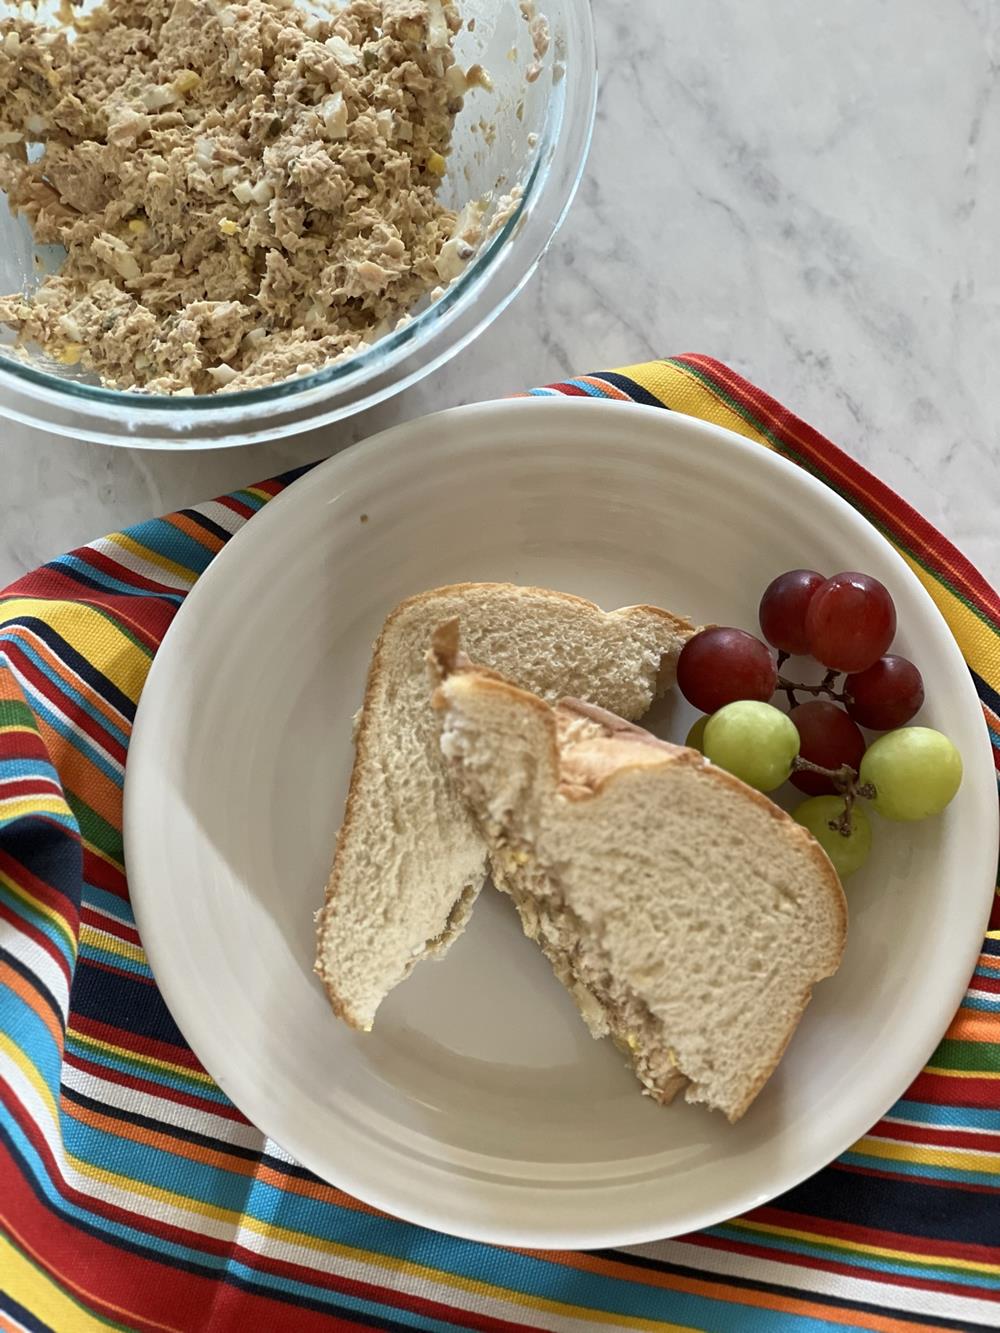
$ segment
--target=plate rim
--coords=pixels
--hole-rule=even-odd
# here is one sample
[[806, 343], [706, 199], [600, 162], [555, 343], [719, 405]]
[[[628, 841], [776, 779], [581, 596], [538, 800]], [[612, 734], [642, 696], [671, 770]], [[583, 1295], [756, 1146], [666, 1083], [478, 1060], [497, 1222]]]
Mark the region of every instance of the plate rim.
[[[184, 634], [195, 633], [201, 603], [210, 608], [215, 586], [250, 539], [266, 543], [269, 524], [284, 523], [283, 513], [313, 491], [334, 490], [329, 480], [345, 472], [345, 490], [351, 483], [350, 473], [396, 450], [406, 451], [408, 435], [442, 422], [490, 416], [542, 412], [572, 416], [584, 412], [612, 423], [625, 412], [727, 447], [839, 508], [848, 522], [874, 533], [901, 577], [939, 621], [943, 631], [940, 649], [962, 667], [963, 697], [956, 707], [982, 709], [957, 642], [926, 589], [888, 539], [836, 490], [774, 450], [724, 426], [646, 404], [550, 396], [490, 400], [446, 409], [394, 425], [321, 461], [264, 506], [227, 541], [189, 591], [155, 654], [140, 696], [129, 745], [123, 796], [123, 835], [130, 900], [139, 934], [159, 991], [185, 1041], [227, 1097], [241, 1110], [256, 1099], [234, 1089], [228, 1068], [220, 1078], [211, 1039], [198, 1022], [197, 1007], [171, 977], [170, 959], [156, 939], [156, 894], [143, 892], [140, 841], [144, 790], [157, 765], [154, 709], [160, 706], [160, 678], [167, 678], [173, 659], [182, 660]], [[927, 1062], [959, 1008], [980, 951], [994, 896], [994, 852], [977, 854], [982, 871], [982, 899], [978, 913], [969, 912], [967, 970], [956, 965], [950, 987], [937, 989], [933, 1023], [926, 1022], [924, 1042], [912, 1041], [912, 1053], [890, 1098], [880, 1097], [878, 1114], [843, 1118], [851, 1125], [807, 1165], [776, 1172], [763, 1193], [746, 1187], [721, 1214], [717, 1208], [691, 1208], [678, 1220], [657, 1226], [584, 1224], [570, 1231], [510, 1225], [489, 1215], [478, 1222], [452, 1224], [433, 1207], [413, 1207], [358, 1178], [348, 1164], [335, 1186], [404, 1221], [480, 1243], [566, 1249], [586, 1249], [647, 1243], [711, 1226], [741, 1214], [794, 1187], [841, 1155], [891, 1108]], [[257, 1130], [280, 1145], [322, 1181], [328, 1178], [309, 1163], [310, 1149], [295, 1142], [297, 1135], [272, 1135], [256, 1115], [247, 1116]], [[978, 792], [988, 778], [992, 792], [995, 772], [986, 729], [982, 726], [978, 761], [966, 765]], [[984, 803], [991, 824], [982, 847], [995, 847], [1000, 836], [1000, 810], [995, 799]], [[464, 448], [490, 448], [471, 431], [465, 434]], [[979, 883], [978, 865], [969, 881]]]

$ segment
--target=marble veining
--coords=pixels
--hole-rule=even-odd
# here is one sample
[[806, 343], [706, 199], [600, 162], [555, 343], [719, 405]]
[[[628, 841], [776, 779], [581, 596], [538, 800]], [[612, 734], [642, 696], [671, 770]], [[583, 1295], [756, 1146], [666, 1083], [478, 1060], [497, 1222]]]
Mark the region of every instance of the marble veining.
[[930, 518], [994, 580], [1000, 579], [1000, 264], [996, 240], [1000, 201], [1000, 4], [995, 0], [913, 5], [909, 0], [843, 0], [835, 6], [773, 0], [767, 6], [661, 0], [596, 0], [603, 87], [593, 154], [574, 210], [529, 288], [482, 338], [424, 384], [348, 423], [267, 446], [196, 454], [142, 453], [61, 440], [5, 422], [0, 433], [0, 585], [54, 554], [114, 528], [329, 453], [398, 420], [570, 374], [692, 349], [715, 355], [755, 380], [845, 447]]

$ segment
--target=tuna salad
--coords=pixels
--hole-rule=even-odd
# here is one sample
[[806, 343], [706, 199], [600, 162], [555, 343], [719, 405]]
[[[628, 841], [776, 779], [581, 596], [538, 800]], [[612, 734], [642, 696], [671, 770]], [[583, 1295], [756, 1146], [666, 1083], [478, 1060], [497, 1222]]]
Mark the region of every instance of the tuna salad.
[[15, 16], [0, 21], [0, 186], [12, 211], [27, 218], [37, 244], [62, 246], [67, 258], [34, 292], [0, 296], [0, 320], [65, 364], [80, 363], [109, 386], [172, 395], [250, 389], [314, 370], [395, 328], [420, 300], [459, 274], [481, 238], [483, 209], [472, 204], [457, 216], [438, 200], [455, 117], [471, 84], [489, 82], [483, 70], [459, 70], [451, 47], [461, 19], [450, 0], [353, 0], [321, 19], [281, 0], [107, 0], [101, 7], [58, 28]]

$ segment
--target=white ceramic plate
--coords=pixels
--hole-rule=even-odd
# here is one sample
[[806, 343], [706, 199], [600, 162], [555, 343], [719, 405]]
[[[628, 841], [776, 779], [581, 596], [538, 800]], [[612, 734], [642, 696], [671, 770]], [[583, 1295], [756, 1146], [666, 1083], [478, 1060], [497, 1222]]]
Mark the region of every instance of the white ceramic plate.
[[[138, 923], [160, 987], [185, 1037], [228, 1095], [258, 1126], [317, 1174], [384, 1210], [428, 1226], [485, 1241], [542, 1247], [592, 1247], [648, 1240], [699, 1228], [758, 1205], [821, 1167], [871, 1127], [923, 1065], [959, 1004], [982, 938], [996, 861], [997, 802], [983, 720], [960, 653], [918, 582], [874, 529], [812, 477], [738, 436], [664, 411], [618, 404], [532, 399], [467, 407], [402, 426], [322, 465], [273, 502], [224, 549], [189, 596], [152, 667], [130, 749], [124, 802], [128, 873]], [[965, 784], [944, 818], [915, 826], [879, 825], [871, 864], [849, 884], [852, 929], [839, 976], [820, 985], [777, 1075], [739, 1126], [701, 1108], [652, 1105], [608, 1042], [593, 1042], [536, 947], [523, 937], [509, 902], [488, 888], [467, 932], [442, 963], [423, 963], [382, 1007], [373, 1034], [362, 1037], [335, 1020], [312, 973], [314, 926], [350, 770], [352, 716], [359, 703], [371, 645], [385, 615], [405, 595], [456, 580], [509, 580], [575, 591], [610, 607], [643, 601], [752, 630], [760, 591], [778, 571], [800, 566], [865, 569], [888, 584], [899, 608], [898, 650], [918, 660], [928, 689], [924, 721], [949, 733], [965, 757]], [[677, 703], [666, 733], [683, 739], [691, 714]]]

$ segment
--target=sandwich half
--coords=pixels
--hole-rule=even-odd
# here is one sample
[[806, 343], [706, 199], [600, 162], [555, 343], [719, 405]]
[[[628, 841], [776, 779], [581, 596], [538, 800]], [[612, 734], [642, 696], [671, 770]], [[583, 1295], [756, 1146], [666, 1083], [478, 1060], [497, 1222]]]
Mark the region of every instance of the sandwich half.
[[817, 842], [776, 805], [690, 749], [662, 742], [618, 717], [575, 699], [552, 704], [464, 661], [457, 653], [457, 626], [451, 623], [436, 634], [432, 661], [440, 682], [433, 699], [439, 720], [441, 748], [489, 846], [494, 881], [516, 904], [525, 933], [540, 944], [595, 1037], [610, 1035], [626, 1056], [649, 1096], [668, 1104], [682, 1089], [688, 1101], [706, 1103], [735, 1121], [744, 1114], [780, 1060], [817, 983], [837, 970], [846, 940], [847, 910], [839, 878]]
[[460, 616], [465, 645], [479, 661], [545, 700], [573, 694], [632, 718], [642, 716], [659, 693], [673, 684], [677, 656], [694, 627], [687, 621], [655, 607], [637, 606], [607, 613], [582, 598], [542, 589], [504, 584], [464, 584], [440, 588], [406, 600], [389, 615], [375, 646], [356, 734], [354, 767], [324, 904], [319, 914], [316, 968], [336, 1014], [358, 1029], [369, 1030], [382, 999], [423, 957], [442, 954], [462, 928], [487, 874], [486, 846], [473, 817], [449, 777], [440, 750], [426, 659], [434, 629], [443, 622]]

